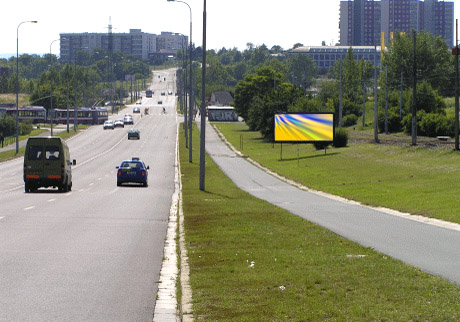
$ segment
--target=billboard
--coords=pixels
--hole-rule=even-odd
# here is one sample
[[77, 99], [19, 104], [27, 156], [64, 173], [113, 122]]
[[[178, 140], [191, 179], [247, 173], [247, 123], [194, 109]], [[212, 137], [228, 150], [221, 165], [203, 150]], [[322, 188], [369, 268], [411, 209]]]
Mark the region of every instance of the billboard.
[[334, 113], [292, 113], [288, 114], [274, 114], [274, 126], [275, 142], [281, 143], [286, 142], [293, 142], [298, 143], [302, 142], [306, 143], [319, 142], [332, 142], [334, 139]]

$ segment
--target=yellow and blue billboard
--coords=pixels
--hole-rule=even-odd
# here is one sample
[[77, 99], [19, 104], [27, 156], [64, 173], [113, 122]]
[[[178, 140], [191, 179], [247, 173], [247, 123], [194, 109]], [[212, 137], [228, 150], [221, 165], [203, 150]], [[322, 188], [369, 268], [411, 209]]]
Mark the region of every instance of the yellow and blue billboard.
[[303, 142], [307, 143], [318, 142], [332, 142], [334, 139], [334, 113], [293, 113], [291, 114], [275, 114], [274, 119], [274, 126], [275, 142], [281, 143], [282, 142]]

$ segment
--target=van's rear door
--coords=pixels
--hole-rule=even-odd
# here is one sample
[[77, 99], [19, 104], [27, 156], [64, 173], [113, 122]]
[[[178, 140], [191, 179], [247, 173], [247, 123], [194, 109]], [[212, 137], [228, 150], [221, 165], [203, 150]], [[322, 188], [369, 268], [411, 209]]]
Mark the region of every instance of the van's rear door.
[[27, 146], [27, 150], [24, 152], [28, 154], [25, 159], [26, 161], [24, 165], [25, 169], [24, 168], [26, 180], [36, 180], [40, 179], [44, 177], [44, 171], [43, 173], [44, 165], [44, 140], [39, 140], [29, 139]]
[[59, 140], [52, 139], [47, 142], [44, 148], [44, 176], [48, 179], [61, 181], [62, 173], [61, 160], [64, 158], [63, 153], [60, 148], [61, 145]]

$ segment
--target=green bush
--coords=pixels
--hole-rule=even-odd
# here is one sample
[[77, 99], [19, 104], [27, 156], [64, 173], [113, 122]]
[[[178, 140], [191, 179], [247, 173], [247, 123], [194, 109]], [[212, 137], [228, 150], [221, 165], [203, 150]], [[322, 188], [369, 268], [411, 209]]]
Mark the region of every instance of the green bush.
[[[399, 113], [399, 107], [391, 107], [388, 111], [388, 130], [390, 133], [399, 132], [401, 129], [401, 125]], [[384, 109], [379, 109], [378, 122], [378, 126], [381, 133], [385, 131], [385, 113]]]
[[[442, 135], [443, 136], [447, 135], [453, 137], [454, 135], [454, 115], [450, 115], [448, 116], [444, 113], [427, 113], [424, 111], [419, 111], [417, 114], [417, 135], [424, 136], [434, 137]], [[410, 134], [411, 132], [411, 119], [412, 115], [408, 114], [403, 120], [402, 122], [405, 133]]]
[[338, 148], [341, 147], [346, 147], [348, 143], [348, 132], [344, 128], [340, 128], [335, 131], [334, 142], [334, 147]]
[[318, 150], [322, 150], [327, 148], [331, 143], [329, 142], [314, 142], [313, 144], [317, 151]]
[[31, 121], [27, 120], [28, 121], [24, 121], [20, 123], [19, 124], [19, 134], [22, 135], [27, 135], [31, 133], [33, 129], [33, 127]]
[[344, 116], [342, 121], [342, 125], [345, 127], [353, 126], [357, 124], [358, 117], [354, 114], [350, 114], [345, 116]]

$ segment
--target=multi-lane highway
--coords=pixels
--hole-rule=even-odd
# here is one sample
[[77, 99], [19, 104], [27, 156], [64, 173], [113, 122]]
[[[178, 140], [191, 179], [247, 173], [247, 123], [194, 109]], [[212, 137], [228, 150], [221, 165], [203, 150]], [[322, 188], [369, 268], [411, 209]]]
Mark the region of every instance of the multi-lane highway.
[[[174, 185], [175, 144], [177, 125], [174, 95], [167, 95], [169, 91], [175, 92], [175, 81], [174, 70], [154, 72], [152, 88], [155, 92], [152, 98], [143, 98], [140, 106], [143, 115], [145, 106], [150, 108], [149, 116], [134, 114], [134, 125], [112, 130], [103, 130], [101, 126], [94, 126], [68, 141], [72, 160], [76, 159], [77, 165], [73, 167], [73, 187], [71, 192], [60, 193], [52, 189], [41, 189], [35, 193], [25, 193], [22, 175], [23, 159], [18, 159], [0, 164], [0, 321], [152, 321], [164, 246], [164, 241]], [[128, 159], [137, 155], [150, 167], [148, 188], [130, 186], [116, 187], [116, 166], [124, 159]], [[127, 132], [132, 126], [140, 130], [140, 140], [127, 140]], [[132, 105], [109, 119], [122, 119], [125, 113], [132, 114]], [[166, 96], [161, 96], [161, 91], [166, 91]], [[164, 104], [157, 105], [160, 98]], [[167, 113], [162, 112], [163, 105]]]

